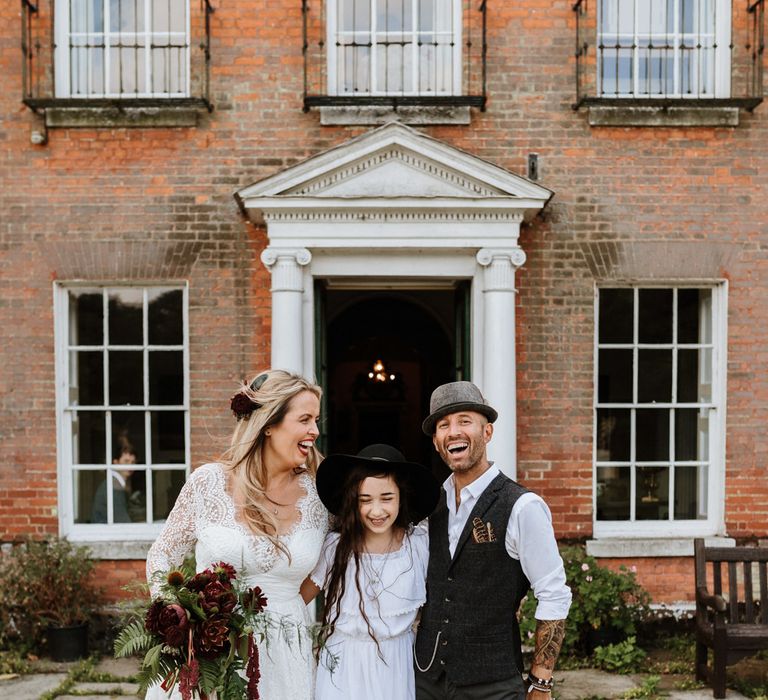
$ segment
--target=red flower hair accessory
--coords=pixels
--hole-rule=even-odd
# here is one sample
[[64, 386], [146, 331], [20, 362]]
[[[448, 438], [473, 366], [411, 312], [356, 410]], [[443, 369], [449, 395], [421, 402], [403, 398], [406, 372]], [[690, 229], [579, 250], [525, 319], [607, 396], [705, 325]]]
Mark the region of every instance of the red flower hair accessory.
[[[230, 407], [235, 416], [238, 421], [249, 418], [252, 412], [261, 407], [261, 404], [253, 400], [247, 395], [241, 391], [231, 397], [230, 403]], [[254, 392], [258, 391], [268, 378], [268, 373], [263, 373], [254, 379], [249, 388]]]

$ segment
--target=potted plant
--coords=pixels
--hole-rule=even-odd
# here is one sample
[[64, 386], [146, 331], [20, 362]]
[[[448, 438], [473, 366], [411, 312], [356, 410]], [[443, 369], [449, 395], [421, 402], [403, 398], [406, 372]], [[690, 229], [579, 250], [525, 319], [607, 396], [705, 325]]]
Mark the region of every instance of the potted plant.
[[28, 541], [14, 547], [3, 558], [3, 565], [0, 569], [0, 585], [4, 592], [3, 599], [12, 632], [35, 649], [41, 649], [47, 640], [50, 655], [54, 660], [63, 661], [81, 658], [87, 654], [87, 638], [89, 618], [98, 605], [101, 595], [92, 578], [94, 563], [87, 548], [76, 546], [62, 538], [43, 541]]

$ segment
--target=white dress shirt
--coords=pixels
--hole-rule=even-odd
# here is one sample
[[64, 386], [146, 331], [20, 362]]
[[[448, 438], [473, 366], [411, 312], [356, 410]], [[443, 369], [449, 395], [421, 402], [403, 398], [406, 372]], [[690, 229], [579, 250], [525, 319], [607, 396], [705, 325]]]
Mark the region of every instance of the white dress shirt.
[[[519, 560], [537, 600], [536, 619], [545, 620], [558, 620], [566, 618], [571, 602], [571, 590], [566, 584], [564, 568], [555, 539], [550, 511], [542, 498], [531, 492], [527, 492], [518, 499], [512, 509], [505, 536], [505, 548], [510, 557]], [[453, 558], [458, 541], [470, 514], [480, 496], [501, 471], [491, 463], [490, 468], [479, 477], [460, 491], [460, 508], [456, 508], [454, 474], [450, 475], [443, 485], [446, 495], [448, 514], [448, 528], [449, 550]]]

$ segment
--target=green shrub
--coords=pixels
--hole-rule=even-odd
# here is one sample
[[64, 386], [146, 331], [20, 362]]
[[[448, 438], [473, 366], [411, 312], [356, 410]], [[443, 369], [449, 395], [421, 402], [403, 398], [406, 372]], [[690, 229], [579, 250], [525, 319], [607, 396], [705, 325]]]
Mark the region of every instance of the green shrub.
[[[587, 555], [583, 547], [570, 546], [562, 548], [561, 553], [563, 558], [567, 582], [571, 589], [573, 600], [566, 622], [566, 630], [561, 654], [577, 654], [588, 655], [595, 646], [593, 635], [597, 631], [611, 635], [618, 641], [636, 633], [637, 625], [646, 614], [650, 600], [648, 593], [636, 580], [635, 574], [623, 567], [618, 571], [599, 566], [596, 559]], [[534, 616], [537, 603], [531, 591], [524, 601], [521, 610], [521, 629], [524, 639], [533, 640], [536, 622]]]
[[94, 563], [87, 548], [76, 546], [66, 540], [55, 539], [47, 541], [30, 541], [13, 547], [9, 553], [3, 556], [0, 570], [0, 606], [3, 610], [3, 630], [0, 634], [0, 644], [4, 648], [39, 649], [47, 628], [51, 626], [69, 626], [86, 622], [100, 603], [101, 595], [92, 578]]
[[599, 646], [594, 650], [593, 659], [595, 666], [606, 671], [618, 673], [625, 673], [636, 672], [647, 657], [646, 652], [637, 646], [636, 636], [629, 636], [625, 641], [605, 646]]

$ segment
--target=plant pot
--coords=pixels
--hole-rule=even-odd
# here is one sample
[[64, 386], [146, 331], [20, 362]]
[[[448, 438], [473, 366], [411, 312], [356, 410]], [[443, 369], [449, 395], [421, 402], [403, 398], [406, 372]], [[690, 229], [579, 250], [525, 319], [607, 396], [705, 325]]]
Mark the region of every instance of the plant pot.
[[627, 636], [623, 631], [612, 627], [601, 627], [596, 629], [590, 627], [587, 633], [587, 644], [589, 653], [592, 653], [597, 646], [606, 646], [618, 643], [625, 640]]
[[50, 627], [47, 632], [49, 654], [54, 661], [72, 661], [86, 657], [88, 653], [88, 622], [82, 624], [65, 627]]

